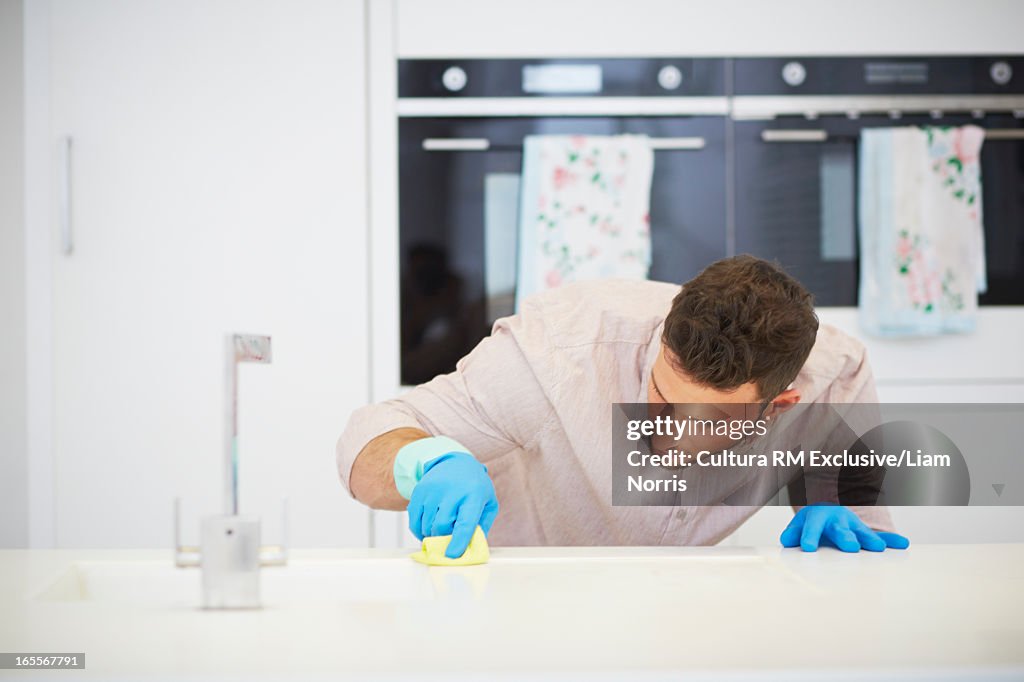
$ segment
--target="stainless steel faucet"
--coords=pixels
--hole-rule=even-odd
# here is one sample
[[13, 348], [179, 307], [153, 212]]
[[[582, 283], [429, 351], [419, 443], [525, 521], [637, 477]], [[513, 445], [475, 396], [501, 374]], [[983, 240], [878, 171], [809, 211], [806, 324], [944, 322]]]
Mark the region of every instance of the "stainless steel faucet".
[[180, 567], [200, 566], [202, 570], [203, 604], [207, 608], [256, 608], [260, 607], [259, 584], [259, 570], [261, 566], [287, 564], [287, 499], [282, 506], [282, 541], [280, 545], [260, 546], [260, 520], [256, 515], [239, 515], [238, 472], [238, 417], [237, 412], [238, 364], [244, 362], [271, 363], [271, 337], [259, 335], [232, 334], [226, 337], [224, 420], [224, 480], [223, 515], [203, 517], [200, 547], [182, 545], [180, 533], [180, 501], [175, 498], [174, 528], [176, 565]]
[[237, 405], [238, 383], [238, 363], [243, 362], [251, 362], [263, 364], [271, 364], [272, 356], [271, 336], [233, 334], [226, 337], [225, 362], [225, 394], [224, 412], [225, 426], [224, 433], [225, 445], [224, 514], [238, 515], [238, 412]]

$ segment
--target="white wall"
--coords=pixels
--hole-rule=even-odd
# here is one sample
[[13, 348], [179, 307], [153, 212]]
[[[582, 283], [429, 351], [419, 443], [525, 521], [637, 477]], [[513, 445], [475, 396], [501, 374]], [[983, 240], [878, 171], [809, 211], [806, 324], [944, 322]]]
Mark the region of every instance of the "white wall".
[[764, 0], [518, 0], [398, 0], [398, 50], [401, 57], [579, 56], [750, 55], [791, 54], [933, 54], [1023, 52], [1020, 26], [1024, 24], [1024, 4], [1016, 0], [979, 0], [967, 4], [961, 0]]
[[23, 211], [23, 119], [22, 0], [0, 0], [0, 547], [22, 547], [27, 545], [27, 495], [25, 335], [25, 287]]

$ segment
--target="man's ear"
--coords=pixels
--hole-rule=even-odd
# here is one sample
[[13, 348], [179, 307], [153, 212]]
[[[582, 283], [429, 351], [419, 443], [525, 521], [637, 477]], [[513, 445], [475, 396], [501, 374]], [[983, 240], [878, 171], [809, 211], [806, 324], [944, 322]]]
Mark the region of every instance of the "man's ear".
[[789, 388], [781, 393], [773, 399], [765, 412], [765, 417], [774, 417], [780, 415], [795, 406], [800, 401], [801, 397], [799, 390], [793, 388]]

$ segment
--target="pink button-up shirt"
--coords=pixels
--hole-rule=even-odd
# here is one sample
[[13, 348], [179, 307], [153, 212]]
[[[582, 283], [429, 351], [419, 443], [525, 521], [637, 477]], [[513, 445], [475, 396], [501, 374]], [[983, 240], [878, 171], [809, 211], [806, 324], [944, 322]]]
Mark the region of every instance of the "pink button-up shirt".
[[[496, 321], [491, 334], [457, 364], [456, 372], [439, 376], [397, 398], [355, 410], [337, 444], [337, 466], [347, 490], [354, 459], [370, 440], [393, 429], [411, 427], [457, 439], [488, 467], [501, 508], [488, 539], [494, 545], [710, 545], [721, 541], [759, 509], [746, 506], [613, 506], [611, 500], [611, 403], [648, 403], [648, 380], [659, 349], [663, 322], [680, 285], [646, 281], [600, 280], [567, 285], [528, 299], [519, 314]], [[874, 382], [862, 344], [833, 327], [822, 325], [811, 353], [794, 383], [802, 402], [848, 403], [877, 401]], [[873, 529], [892, 531], [892, 523], [884, 506], [855, 509]]]

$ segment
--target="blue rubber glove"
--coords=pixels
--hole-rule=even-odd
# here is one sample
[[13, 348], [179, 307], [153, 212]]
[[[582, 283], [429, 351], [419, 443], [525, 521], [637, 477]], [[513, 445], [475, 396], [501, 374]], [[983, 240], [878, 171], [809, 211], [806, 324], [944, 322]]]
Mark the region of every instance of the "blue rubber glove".
[[905, 537], [897, 534], [872, 530], [851, 510], [843, 506], [818, 504], [804, 507], [797, 513], [781, 535], [780, 540], [784, 547], [795, 547], [799, 545], [804, 552], [816, 552], [820, 543], [825, 546], [833, 546], [845, 552], [857, 552], [861, 549], [878, 552], [883, 551], [887, 548], [904, 549], [909, 546], [909, 540]]
[[498, 503], [494, 487], [485, 467], [468, 453], [452, 452], [430, 460], [424, 464], [422, 477], [413, 490], [408, 507], [409, 530], [421, 541], [424, 537], [452, 534], [452, 538], [444, 554], [449, 558], [459, 558], [465, 551], [478, 524], [488, 534], [498, 512]]

